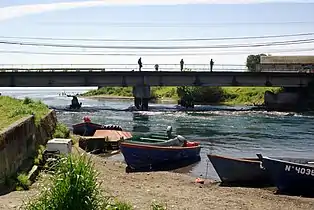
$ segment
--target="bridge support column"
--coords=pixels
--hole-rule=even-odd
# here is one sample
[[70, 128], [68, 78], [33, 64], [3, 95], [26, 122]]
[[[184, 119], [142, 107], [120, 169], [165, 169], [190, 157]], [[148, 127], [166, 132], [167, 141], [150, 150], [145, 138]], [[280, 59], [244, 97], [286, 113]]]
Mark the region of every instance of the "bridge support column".
[[148, 104], [150, 97], [150, 86], [144, 85], [137, 85], [139, 86], [134, 86], [133, 88], [134, 104], [136, 108], [143, 111], [147, 111], [148, 109]]

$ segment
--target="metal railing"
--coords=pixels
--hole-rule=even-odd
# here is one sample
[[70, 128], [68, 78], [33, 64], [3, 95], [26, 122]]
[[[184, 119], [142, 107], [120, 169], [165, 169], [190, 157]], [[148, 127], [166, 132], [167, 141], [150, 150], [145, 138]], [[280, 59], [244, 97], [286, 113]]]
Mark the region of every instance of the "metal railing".
[[[136, 64], [0, 64], [0, 71], [28, 71], [34, 70], [41, 71], [133, 71], [131, 70], [138, 71], [140, 67]], [[213, 71], [247, 71], [247, 69], [244, 65], [228, 64], [218, 64], [213, 66]], [[210, 64], [186, 64], [183, 69], [189, 69], [195, 71], [210, 71]], [[158, 71], [181, 71], [180, 64], [158, 64], [159, 66]], [[142, 71], [155, 71], [155, 64], [143, 64]]]

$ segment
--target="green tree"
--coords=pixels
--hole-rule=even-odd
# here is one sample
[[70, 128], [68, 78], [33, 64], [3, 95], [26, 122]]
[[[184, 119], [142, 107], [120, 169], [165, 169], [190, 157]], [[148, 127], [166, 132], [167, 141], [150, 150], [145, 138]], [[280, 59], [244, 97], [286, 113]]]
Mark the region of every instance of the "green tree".
[[249, 71], [254, 72], [255, 72], [259, 71], [257, 67], [258, 64], [260, 64], [260, 57], [262, 56], [266, 56], [266, 54], [259, 54], [257, 55], [249, 55], [247, 58], [246, 65]]

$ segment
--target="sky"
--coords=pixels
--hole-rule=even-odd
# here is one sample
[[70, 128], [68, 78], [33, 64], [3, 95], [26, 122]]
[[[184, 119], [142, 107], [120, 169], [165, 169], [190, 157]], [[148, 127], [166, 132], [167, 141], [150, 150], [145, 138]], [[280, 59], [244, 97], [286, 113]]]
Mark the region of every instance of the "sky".
[[[183, 57], [185, 64], [208, 64], [212, 58], [216, 65], [245, 65], [247, 55], [252, 54], [265, 53], [273, 55], [314, 55], [314, 1], [300, 1], [224, 0], [169, 0], [165, 1], [124, 0], [92, 1], [32, 0], [0, 0], [0, 64], [122, 64], [126, 66], [130, 64], [136, 65], [138, 58], [142, 57], [143, 66], [150, 64], [178, 64]], [[287, 36], [277, 38], [239, 39], [231, 39], [241, 37], [256, 37], [297, 34], [309, 34], [311, 35]], [[36, 46], [20, 45], [26, 43], [34, 45], [47, 44], [51, 46]], [[194, 40], [196, 39], [221, 39], [217, 40]], [[67, 40], [56, 40], [56, 38], [69, 39]], [[300, 44], [300, 39], [307, 43]], [[292, 41], [297, 44], [286, 44]], [[46, 40], [37, 38], [50, 38]], [[179, 39], [189, 39], [184, 41]], [[255, 45], [265, 45], [260, 47]]]

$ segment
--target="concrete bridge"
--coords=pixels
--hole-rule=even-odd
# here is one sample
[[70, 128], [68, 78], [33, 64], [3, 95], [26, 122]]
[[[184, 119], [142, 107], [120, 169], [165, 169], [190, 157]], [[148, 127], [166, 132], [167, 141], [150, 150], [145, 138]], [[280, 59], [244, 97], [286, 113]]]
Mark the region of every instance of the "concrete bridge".
[[207, 72], [193, 71], [187, 72], [163, 71], [159, 72], [153, 71], [144, 71], [140, 72], [136, 71], [102, 71], [98, 69], [89, 69], [87, 71], [84, 69], [75, 69], [74, 71], [58, 70], [53, 71], [45, 69], [34, 69], [26, 71], [18, 69], [6, 71], [0, 71], [0, 87], [66, 87], [89, 86], [137, 86], [141, 85], [154, 86], [255, 86], [300, 87], [306, 87], [310, 81], [314, 80], [314, 74], [291, 72]]
[[[165, 65], [163, 70], [156, 71], [151, 68], [143, 69], [140, 73], [136, 68], [122, 67], [118, 68], [98, 67], [93, 66], [80, 67], [72, 65], [67, 67], [63, 66], [52, 67], [54, 66], [32, 68], [27, 65], [18, 67], [14, 66], [0, 66], [0, 87], [67, 87], [90, 86], [96, 86], [100, 87], [109, 86], [133, 86], [134, 105], [138, 108], [144, 110], [148, 110], [148, 101], [150, 97], [150, 87], [153, 86], [247, 86], [289, 87], [293, 88], [302, 87], [307, 87], [310, 82], [314, 80], [314, 74], [310, 73], [293, 72], [282, 69], [274, 71], [271, 69], [265, 72], [249, 72], [242, 66], [225, 67], [221, 66], [220, 69], [214, 68], [211, 73], [209, 65], [203, 65], [203, 69], [200, 65], [191, 66], [187, 68], [191, 71], [180, 71], [180, 65], [173, 65], [171, 68], [169, 63], [167, 68]], [[121, 71], [114, 71], [119, 68]], [[132, 66], [137, 67], [137, 65]]]

